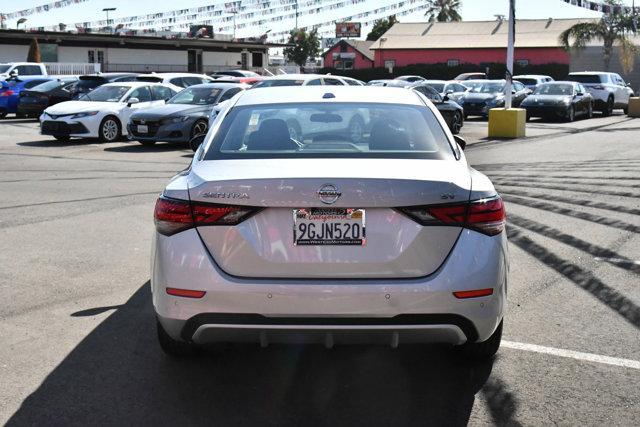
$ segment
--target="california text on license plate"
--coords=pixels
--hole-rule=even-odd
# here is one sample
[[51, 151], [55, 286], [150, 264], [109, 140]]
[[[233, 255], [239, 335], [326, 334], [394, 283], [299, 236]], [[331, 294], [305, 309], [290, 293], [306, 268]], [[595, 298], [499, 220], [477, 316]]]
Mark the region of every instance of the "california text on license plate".
[[308, 208], [293, 210], [294, 225], [293, 229], [294, 245], [298, 246], [309, 245], [357, 245], [362, 246], [366, 244], [365, 221], [365, 210], [348, 208]]
[[140, 133], [148, 133], [148, 126], [146, 125], [138, 125], [137, 127], [137, 131]]

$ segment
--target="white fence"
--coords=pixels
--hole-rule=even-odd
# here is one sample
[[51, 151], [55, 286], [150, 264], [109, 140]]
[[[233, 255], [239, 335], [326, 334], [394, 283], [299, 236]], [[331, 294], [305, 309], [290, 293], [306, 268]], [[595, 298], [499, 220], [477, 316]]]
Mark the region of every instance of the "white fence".
[[49, 75], [77, 75], [92, 74], [97, 73], [101, 71], [101, 64], [97, 63], [45, 63], [45, 66]]

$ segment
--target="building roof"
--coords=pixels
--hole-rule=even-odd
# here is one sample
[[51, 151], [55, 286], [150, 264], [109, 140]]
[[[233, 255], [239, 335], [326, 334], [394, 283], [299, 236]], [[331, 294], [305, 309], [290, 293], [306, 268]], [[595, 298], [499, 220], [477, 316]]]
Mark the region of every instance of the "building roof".
[[[508, 20], [447, 22], [397, 23], [384, 34], [370, 47], [374, 50], [387, 49], [446, 49], [469, 48], [506, 48], [508, 31]], [[516, 34], [515, 47], [522, 48], [560, 47], [559, 36], [563, 31], [580, 22], [595, 22], [595, 19], [550, 19], [516, 20]]]
[[332, 49], [336, 46], [343, 42], [349, 45], [357, 51], [364, 55], [368, 59], [371, 61], [374, 61], [374, 52], [370, 49], [374, 42], [373, 41], [352, 39], [341, 39], [323, 53], [323, 57]]

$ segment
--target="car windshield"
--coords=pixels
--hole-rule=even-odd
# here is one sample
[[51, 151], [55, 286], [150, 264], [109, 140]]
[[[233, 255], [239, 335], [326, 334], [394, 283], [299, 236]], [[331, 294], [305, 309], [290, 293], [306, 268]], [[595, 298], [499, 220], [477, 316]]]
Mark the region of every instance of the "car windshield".
[[38, 85], [33, 88], [32, 89], [32, 90], [45, 92], [48, 91], [55, 89], [62, 86], [66, 84], [66, 82], [64, 82], [57, 80], [52, 80], [54, 81], [49, 81]]
[[130, 89], [132, 87], [126, 86], [102, 86], [83, 96], [80, 100], [86, 100], [100, 102], [119, 102], [123, 97]]
[[428, 83], [428, 85], [434, 89], [435, 89], [436, 92], [440, 93], [444, 92], [444, 84], [436, 83]]
[[544, 84], [539, 86], [535, 89], [534, 94], [539, 95], [573, 95], [573, 85], [567, 84]]
[[10, 69], [11, 65], [4, 65], [0, 64], [0, 73], [4, 73], [8, 71]]
[[206, 160], [220, 159], [293, 158], [308, 157], [319, 158], [416, 158], [441, 159], [453, 157], [453, 153], [446, 134], [431, 110], [422, 106], [376, 103], [297, 103], [293, 104], [273, 104], [245, 106], [233, 108], [222, 124], [205, 156]]
[[567, 79], [565, 80], [578, 82], [580, 83], [593, 84], [601, 83], [601, 79], [599, 75], [589, 74], [591, 75], [583, 74], [578, 74], [574, 75], [569, 75]]
[[525, 85], [532, 86], [534, 86], [538, 84], [538, 82], [536, 79], [532, 78], [517, 78], [516, 80]]
[[211, 105], [216, 104], [219, 96], [222, 91], [220, 88], [197, 87], [199, 88], [190, 87], [180, 92], [167, 102], [169, 104], [180, 104], [203, 105]]
[[300, 86], [304, 84], [304, 80], [286, 79], [275, 79], [273, 80], [263, 80], [257, 83], [253, 86], [254, 88], [265, 87], [293, 86]]
[[483, 83], [476, 87], [472, 87], [471, 91], [473, 92], [480, 93], [496, 93], [503, 92], [504, 90], [504, 84], [502, 83]]

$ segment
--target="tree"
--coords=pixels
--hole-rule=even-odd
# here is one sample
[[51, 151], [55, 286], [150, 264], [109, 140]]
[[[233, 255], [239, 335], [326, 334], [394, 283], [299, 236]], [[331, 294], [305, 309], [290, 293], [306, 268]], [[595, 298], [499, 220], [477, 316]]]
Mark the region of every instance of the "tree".
[[[576, 24], [566, 30], [559, 36], [559, 40], [562, 46], [567, 50], [573, 49], [579, 52], [585, 49], [586, 45], [595, 40], [603, 41], [603, 61], [605, 71], [609, 71], [612, 53], [614, 45], [618, 45], [620, 50], [620, 60], [624, 73], [630, 73], [633, 69], [633, 65], [635, 57], [639, 50], [638, 48], [627, 35], [633, 30], [633, 17], [621, 13], [613, 13], [604, 15], [598, 22], [584, 22]], [[612, 6], [620, 6], [620, 0], [606, 0], [605, 3]]]
[[387, 18], [378, 19], [374, 23], [372, 30], [367, 34], [366, 40], [371, 41], [376, 41], [396, 23], [398, 22], [395, 15], [392, 15]]
[[320, 43], [316, 28], [309, 33], [306, 33], [305, 29], [298, 29], [290, 32], [290, 35], [288, 43], [295, 46], [285, 48], [283, 52], [287, 59], [295, 63], [300, 66], [304, 66], [308, 60], [317, 57], [320, 53]]
[[425, 14], [430, 22], [457, 22], [463, 20], [459, 12], [462, 5], [461, 0], [426, 0], [427, 6], [428, 7]]
[[38, 63], [42, 62], [40, 48], [36, 38], [33, 38], [33, 39], [30, 45], [27, 58], [27, 62], [33, 62]]

